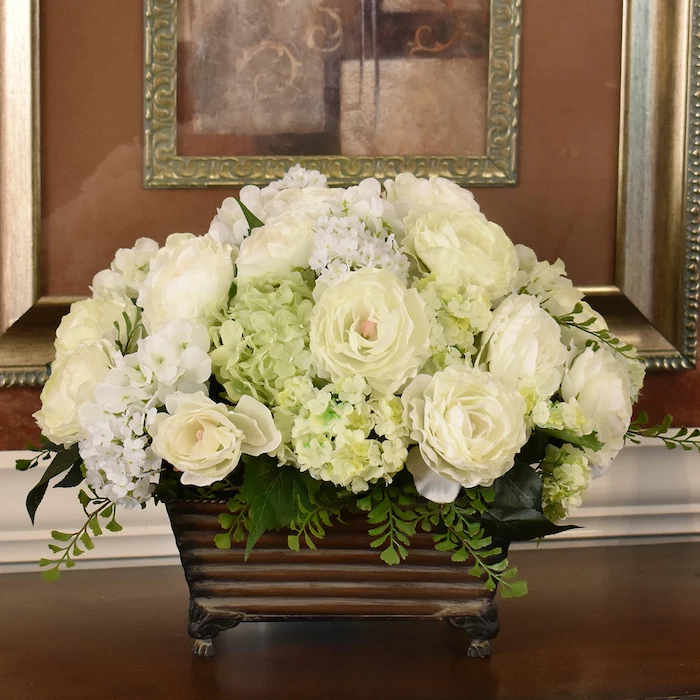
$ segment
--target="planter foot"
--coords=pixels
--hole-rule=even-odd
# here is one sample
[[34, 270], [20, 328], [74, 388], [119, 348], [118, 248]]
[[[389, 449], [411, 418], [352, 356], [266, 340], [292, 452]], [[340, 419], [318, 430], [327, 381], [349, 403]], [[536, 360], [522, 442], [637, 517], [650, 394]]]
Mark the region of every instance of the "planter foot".
[[491, 656], [491, 648], [489, 640], [472, 640], [467, 652], [467, 656], [471, 658], [487, 658]]
[[192, 654], [199, 657], [213, 657], [215, 654], [215, 648], [212, 639], [208, 638], [202, 639], [193, 639], [192, 644]]
[[491, 654], [490, 640], [496, 637], [499, 631], [498, 609], [494, 601], [490, 600], [480, 612], [474, 615], [448, 618], [450, 624], [460, 629], [464, 629], [472, 640], [467, 653], [470, 658], [488, 658]]

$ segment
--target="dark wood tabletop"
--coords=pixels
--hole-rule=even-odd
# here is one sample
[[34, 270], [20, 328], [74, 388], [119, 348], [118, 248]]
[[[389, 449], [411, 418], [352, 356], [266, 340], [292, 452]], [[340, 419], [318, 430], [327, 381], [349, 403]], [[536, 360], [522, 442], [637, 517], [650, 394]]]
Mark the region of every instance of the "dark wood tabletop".
[[402, 698], [407, 700], [476, 699], [630, 700], [700, 695], [700, 542], [667, 545], [553, 549], [513, 552], [511, 559], [531, 585], [528, 597], [501, 601], [501, 631], [489, 660], [467, 659], [465, 633], [440, 621], [346, 621], [247, 623], [219, 635], [215, 659], [192, 658], [186, 628], [188, 593], [181, 569], [174, 567], [129, 568], [87, 571], [73, 570], [54, 583], [44, 583], [37, 574], [7, 574], [0, 576], [0, 699], [5, 700], [83, 700], [278, 699]]

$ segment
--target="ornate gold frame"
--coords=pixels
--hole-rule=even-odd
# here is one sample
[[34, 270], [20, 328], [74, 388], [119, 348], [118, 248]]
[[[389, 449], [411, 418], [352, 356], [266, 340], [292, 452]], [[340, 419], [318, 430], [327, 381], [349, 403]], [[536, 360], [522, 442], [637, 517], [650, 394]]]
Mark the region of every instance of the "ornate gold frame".
[[519, 101], [519, 52], [521, 28], [521, 0], [491, 0], [491, 27], [490, 31], [486, 153], [482, 156], [466, 157], [414, 156], [368, 157], [320, 156], [310, 157], [190, 157], [177, 154], [177, 0], [145, 0], [144, 167], [144, 187], [180, 187], [238, 186], [246, 184], [266, 184], [283, 176], [285, 170], [297, 162], [326, 174], [330, 185], [348, 185], [367, 177], [394, 177], [398, 172], [408, 171], [420, 176], [443, 175], [464, 184], [479, 185], [512, 185], [516, 183], [516, 161]]
[[[585, 290], [597, 307], [606, 314], [615, 333], [638, 347], [652, 369], [675, 369], [695, 367], [700, 255], [700, 0], [625, 0], [625, 25], [623, 49], [616, 286]], [[38, 141], [38, 0], [0, 0], [0, 202], [0, 331], [8, 329], [0, 339], [0, 386], [39, 385], [46, 379], [45, 363], [52, 359], [54, 331], [71, 298], [39, 298], [38, 228], [40, 211]]]

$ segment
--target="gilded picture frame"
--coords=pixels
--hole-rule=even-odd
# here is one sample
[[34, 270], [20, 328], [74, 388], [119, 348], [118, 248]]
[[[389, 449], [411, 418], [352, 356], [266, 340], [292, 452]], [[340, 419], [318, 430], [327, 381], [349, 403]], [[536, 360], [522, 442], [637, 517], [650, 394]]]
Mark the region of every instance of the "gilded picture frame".
[[423, 177], [438, 175], [469, 185], [515, 185], [517, 177], [517, 148], [520, 72], [521, 0], [490, 0], [490, 20], [485, 154], [476, 156], [431, 156], [427, 155], [372, 157], [368, 156], [346, 157], [338, 155], [309, 157], [297, 156], [241, 157], [187, 156], [177, 153], [177, 93], [178, 0], [144, 0], [145, 76], [144, 83], [144, 186], [148, 188], [263, 185], [281, 177], [288, 168], [299, 162], [302, 166], [319, 170], [327, 176], [330, 185], [349, 185], [367, 177], [388, 178], [404, 171]]
[[[690, 369], [696, 365], [700, 243], [700, 0], [625, 0], [624, 19], [615, 286], [584, 289], [593, 304], [605, 314], [615, 335], [637, 346], [650, 369]], [[54, 331], [72, 299], [63, 297], [41, 297], [39, 256], [40, 212], [38, 13], [39, 0], [0, 0], [0, 34], [3, 38], [0, 71], [0, 331], [0, 387], [41, 385], [46, 379], [46, 363], [52, 360]]]

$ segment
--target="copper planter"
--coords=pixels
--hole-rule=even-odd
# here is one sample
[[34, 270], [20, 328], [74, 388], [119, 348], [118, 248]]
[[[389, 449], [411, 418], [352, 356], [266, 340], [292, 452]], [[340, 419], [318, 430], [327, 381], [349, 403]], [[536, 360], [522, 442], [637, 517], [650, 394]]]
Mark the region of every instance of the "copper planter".
[[484, 579], [469, 575], [470, 562], [452, 563], [449, 553], [434, 550], [431, 534], [421, 534], [413, 538], [408, 560], [391, 567], [380, 560], [378, 552], [370, 548], [365, 515], [347, 516], [345, 526], [338, 525], [329, 531], [317, 550], [289, 551], [284, 533], [267, 534], [260, 539], [248, 561], [244, 563], [244, 545], [234, 543], [230, 550], [217, 549], [212, 539], [221, 530], [217, 517], [226, 510], [225, 502], [172, 501], [166, 504], [190, 592], [189, 629], [195, 656], [214, 655], [213, 639], [219, 632], [245, 621], [263, 621], [344, 618], [405, 618], [444, 619], [465, 630], [472, 639], [467, 654], [472, 657], [490, 656], [490, 640], [497, 635], [499, 627], [494, 592], [484, 589]]

